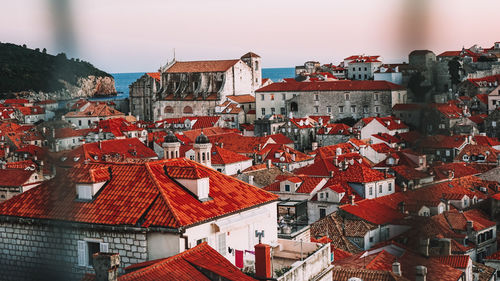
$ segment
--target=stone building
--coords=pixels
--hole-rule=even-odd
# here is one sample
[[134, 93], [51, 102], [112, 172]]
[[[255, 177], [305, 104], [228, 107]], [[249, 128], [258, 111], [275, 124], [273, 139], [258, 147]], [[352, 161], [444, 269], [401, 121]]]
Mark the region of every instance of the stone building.
[[265, 231], [263, 242], [273, 244], [277, 242], [276, 196], [192, 161], [181, 159], [174, 159], [142, 163], [95, 162], [78, 166], [66, 176], [43, 184], [0, 204], [0, 243], [2, 280], [80, 280], [85, 273], [92, 273], [92, 255], [97, 252], [119, 253], [121, 260], [120, 269], [134, 264], [176, 255], [205, 241], [233, 264], [235, 257], [230, 252], [252, 250], [258, 240], [255, 236], [255, 231]]
[[[249, 52], [239, 59], [229, 60], [197, 61], [174, 61], [168, 64], [161, 72], [160, 83], [160, 87], [154, 95], [152, 116], [153, 120], [160, 120], [166, 118], [171, 118], [198, 115], [213, 115], [217, 106], [222, 102], [226, 100], [226, 96], [245, 95], [249, 94], [253, 95], [254, 91], [262, 84], [261, 57], [253, 53]], [[139, 94], [131, 93], [131, 104], [138, 104], [134, 100], [136, 96], [142, 96]]]
[[380, 60], [380, 56], [372, 56], [358, 55], [354, 55], [344, 59], [344, 65], [347, 72], [347, 77], [352, 80], [370, 80], [374, 78], [374, 72], [383, 64]]
[[407, 99], [407, 94], [406, 89], [401, 86], [385, 81], [356, 81], [341, 80], [337, 81], [311, 82], [284, 82], [271, 84], [256, 91], [256, 105], [257, 109], [256, 116], [257, 120], [269, 114], [279, 113], [286, 116], [291, 114], [295, 117], [299, 118], [314, 115], [330, 115], [332, 120], [350, 117], [357, 119], [365, 117], [381, 115], [383, 116], [390, 115], [392, 106], [399, 103], [406, 103]]
[[129, 86], [129, 100], [130, 106], [129, 106], [131, 114], [137, 117], [141, 120], [153, 121], [153, 105], [156, 100], [156, 93], [160, 88], [160, 84], [161, 76], [160, 72], [154, 72], [152, 73], [146, 73], [136, 81]]

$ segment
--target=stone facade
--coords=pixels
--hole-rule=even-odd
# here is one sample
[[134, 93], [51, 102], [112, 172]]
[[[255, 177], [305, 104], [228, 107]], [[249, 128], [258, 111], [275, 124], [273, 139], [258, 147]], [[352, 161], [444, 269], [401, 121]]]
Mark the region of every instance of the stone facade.
[[133, 116], [140, 117], [137, 119], [151, 121], [153, 120], [153, 104], [156, 99], [155, 93], [160, 86], [160, 81], [154, 77], [151, 73], [147, 73], [140, 78], [129, 86], [129, 95], [130, 111]]
[[79, 241], [99, 243], [103, 245], [100, 250], [106, 247], [109, 252], [119, 253], [121, 258], [120, 274], [125, 267], [148, 260], [148, 250], [145, 232], [134, 232], [130, 230], [125, 232], [72, 227], [61, 225], [51, 225], [9, 222], [1, 222], [0, 227], [0, 252], [3, 257], [0, 261], [0, 269], [2, 269], [2, 280], [80, 280], [85, 273], [93, 273], [92, 267], [87, 260], [85, 265], [79, 265]]

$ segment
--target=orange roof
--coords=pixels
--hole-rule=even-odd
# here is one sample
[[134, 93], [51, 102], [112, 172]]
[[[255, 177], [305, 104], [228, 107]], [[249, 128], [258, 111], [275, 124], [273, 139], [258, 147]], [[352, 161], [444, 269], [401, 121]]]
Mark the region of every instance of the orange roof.
[[161, 78], [161, 73], [159, 72], [152, 72], [150, 73], [145, 73], [149, 76], [159, 82]]
[[[63, 176], [45, 183], [0, 204], [0, 215], [40, 219], [47, 219], [109, 225], [126, 225], [138, 227], [150, 227], [154, 226], [175, 229], [181, 227], [203, 222], [277, 200], [277, 196], [187, 159], [174, 159], [140, 163], [119, 163], [103, 162], [80, 165], [71, 170], [68, 177]], [[206, 173], [210, 179], [210, 200], [202, 202], [165, 172], [167, 167], [184, 167], [188, 169], [195, 169], [201, 173]], [[76, 195], [76, 189], [72, 180], [85, 170], [93, 169], [106, 167], [111, 175], [108, 182], [91, 202], [75, 201]]]
[[214, 165], [223, 165], [240, 162], [244, 161], [253, 160], [250, 158], [242, 155], [223, 148], [213, 145], [211, 151], [211, 163]]
[[190, 61], [182, 62], [178, 61], [174, 63], [171, 67], [167, 69], [166, 73], [186, 73], [217, 72], [224, 72], [226, 71], [240, 61], [239, 59], [235, 60], [223, 60], [201, 61]]
[[254, 103], [255, 101], [255, 97], [249, 94], [245, 94], [247, 95], [233, 95], [227, 96], [227, 98], [235, 102], [240, 103]]
[[386, 90], [390, 91], [397, 90], [405, 90], [402, 86], [386, 81], [358, 80], [340, 80], [336, 81], [312, 82], [287, 82], [273, 83], [255, 91], [258, 92], [306, 92], [329, 91], [361, 91]]
[[7, 187], [19, 187], [24, 185], [29, 179], [34, 172], [34, 171], [18, 169], [1, 169], [0, 172], [1, 177], [0, 178], [0, 186]]
[[70, 112], [65, 115], [65, 117], [71, 118], [72, 117], [99, 117], [120, 116], [124, 116], [124, 113], [121, 112], [105, 104], [99, 104], [91, 103], [85, 110], [81, 111], [76, 111]]
[[468, 255], [451, 255], [447, 256], [440, 256], [436, 258], [441, 262], [441, 263], [446, 264], [454, 268], [458, 268], [463, 269], [467, 268], [470, 258]]

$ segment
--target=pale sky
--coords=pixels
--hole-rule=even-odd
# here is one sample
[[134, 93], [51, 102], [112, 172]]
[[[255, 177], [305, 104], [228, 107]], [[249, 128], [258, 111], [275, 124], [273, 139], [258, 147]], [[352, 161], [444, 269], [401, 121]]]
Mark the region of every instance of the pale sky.
[[108, 72], [131, 72], [154, 71], [173, 57], [174, 47], [177, 60], [229, 59], [238, 58], [249, 50], [261, 55], [263, 67], [292, 67], [308, 60], [317, 60], [323, 63], [338, 63], [345, 57], [355, 54], [381, 55], [386, 62], [407, 61], [407, 54], [414, 49], [429, 49], [438, 54], [446, 50], [457, 50], [477, 44], [487, 48], [500, 39], [500, 0], [327, 0], [323, 1], [267, 0], [244, 1], [234, 0], [17, 0], [3, 1], [0, 16], [0, 41], [27, 45], [31, 48], [47, 48], [49, 53], [66, 52], [69, 57], [79, 57]]

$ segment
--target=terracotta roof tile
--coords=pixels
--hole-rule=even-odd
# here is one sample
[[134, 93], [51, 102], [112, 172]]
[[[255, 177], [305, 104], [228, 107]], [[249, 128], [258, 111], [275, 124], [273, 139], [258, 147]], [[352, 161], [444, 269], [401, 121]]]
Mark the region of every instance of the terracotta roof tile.
[[405, 90], [402, 86], [385, 81], [373, 81], [365, 80], [367, 81], [355, 80], [354, 81], [348, 80], [340, 80], [336, 81], [312, 82], [287, 82], [273, 83], [255, 91], [258, 92], [289, 92], [287, 91], [296, 92], [306, 92], [329, 91], [362, 91], [385, 90], [391, 91], [396, 90]]
[[218, 72], [224, 72], [226, 71], [240, 61], [239, 59], [235, 60], [224, 60], [202, 61], [185, 61], [187, 62], [176, 61], [171, 67], [167, 69], [166, 73], [187, 73]]

